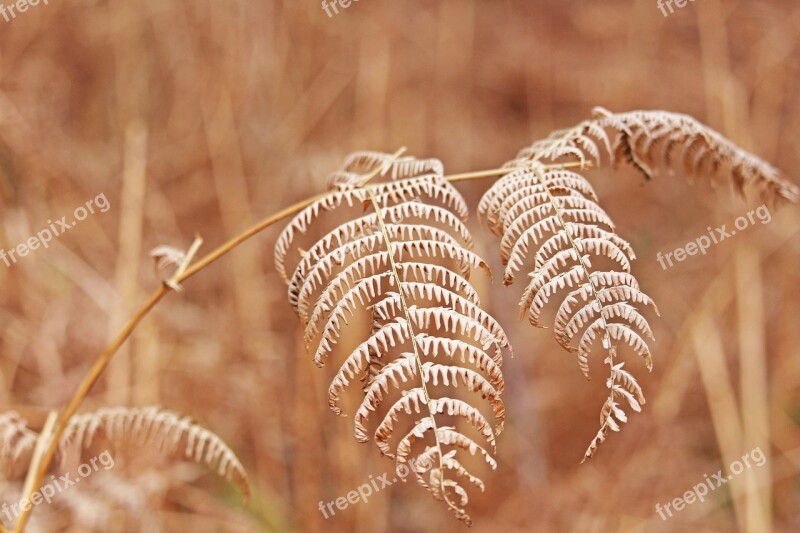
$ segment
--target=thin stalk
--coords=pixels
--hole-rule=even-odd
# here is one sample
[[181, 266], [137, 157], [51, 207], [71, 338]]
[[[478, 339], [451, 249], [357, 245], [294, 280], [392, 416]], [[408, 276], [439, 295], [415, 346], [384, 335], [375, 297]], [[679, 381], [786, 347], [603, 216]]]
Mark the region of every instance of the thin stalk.
[[[392, 246], [383, 218], [381, 209], [371, 187], [367, 186], [366, 189], [375, 212], [381, 230], [388, 254], [392, 275], [397, 285], [401, 306], [403, 310], [412, 346], [423, 393], [432, 425], [435, 443], [438, 453], [440, 473], [444, 471], [441, 446], [439, 440], [437, 425], [426, 384], [424, 372], [415, 335], [412, 326], [411, 318], [406, 301], [401, 281], [393, 255]], [[459, 508], [448, 499], [444, 484], [444, 477], [440, 476], [440, 483], [441, 494], [446, 504], [458, 514]]]
[[[495, 177], [512, 172], [519, 167], [514, 168], [498, 168], [487, 170], [458, 174], [446, 175], [444, 178], [451, 182], [456, 182], [467, 181], [489, 177]], [[584, 162], [573, 162], [560, 164], [556, 164], [545, 166], [546, 169], [562, 168], [566, 169], [571, 168], [591, 168], [592, 165], [590, 161]]]
[[247, 230], [231, 239], [216, 249], [200, 259], [185, 271], [177, 281], [181, 283], [220, 258], [245, 241], [256, 235], [265, 229], [282, 220], [297, 213], [306, 207], [323, 198], [329, 193], [322, 193], [296, 203], [264, 219]]
[[[163, 284], [148, 300], [128, 323], [99, 357], [81, 383], [67, 406], [59, 417], [56, 427], [41, 460], [38, 468], [32, 467], [36, 472], [30, 484], [30, 491], [25, 495], [29, 500], [33, 492], [39, 488], [56, 452], [61, 436], [66, 428], [67, 424], [109, 363], [113, 356], [127, 339], [141, 321], [170, 290]], [[14, 533], [22, 533], [29, 519], [32, 507], [23, 508], [14, 528]]]
[[[53, 431], [58, 414], [56, 411], [50, 411], [43, 428], [39, 435], [36, 443], [31, 461], [31, 466], [26, 476], [23, 491], [24, 494], [31, 494], [36, 491], [34, 483], [34, 474], [38, 471], [38, 467], [41, 461], [45, 447], [48, 443]], [[33, 505], [29, 500], [29, 505]]]
[[577, 257], [591, 288], [593, 296], [597, 303], [600, 309], [600, 315], [603, 321], [607, 346], [611, 347], [611, 340], [608, 323], [605, 315], [603, 311], [604, 307], [600, 298], [589, 268], [586, 263], [580, 249], [571, 234], [562, 215], [561, 209], [558, 203], [556, 202], [545, 181], [540, 168], [534, 166], [533, 171], [545, 191], [559, 221]]
[[[174, 290], [165, 283], [161, 285], [136, 312], [123, 328], [100, 355], [80, 384], [67, 405], [59, 416], [52, 436], [37, 468], [32, 464], [30, 468], [35, 470], [35, 476], [31, 477], [30, 489], [25, 496], [29, 497], [38, 489], [52, 462], [61, 438], [70, 418], [75, 414], [86, 397], [107, 367], [114, 355], [130, 336], [138, 325], [167, 294]], [[177, 285], [199, 272], [247, 240], [280, 221], [297, 213], [331, 193], [322, 193], [296, 203], [264, 219], [243, 232], [235, 236], [206, 255], [190, 266], [182, 265], [183, 271], [180, 275], [168, 280]], [[498, 168], [483, 171], [445, 176], [448, 181], [455, 182], [497, 176], [513, 171], [513, 169]], [[13, 530], [15, 533], [22, 533], [30, 517], [32, 506], [22, 510]], [[587, 168], [592, 164], [577, 162], [551, 165], [543, 168]], [[381, 172], [379, 167], [362, 184]], [[398, 158], [406, 148], [402, 148], [393, 155]], [[7, 533], [4, 529], [0, 529], [0, 533]]]
[[[359, 184], [362, 187], [366, 187], [367, 183], [379, 174], [380, 174], [383, 169], [383, 166], [379, 165], [368, 174]], [[392, 161], [392, 163], [408, 149], [405, 147], [401, 147], [392, 155], [388, 161]]]
[[[51, 439], [33, 478], [30, 491], [26, 493], [27, 498], [38, 489], [51, 464], [60, 440], [69, 420], [73, 416], [119, 349], [130, 336], [138, 325], [150, 312], [172, 290], [165, 282], [146, 301], [101, 354], [86, 375], [59, 418]], [[225, 243], [199, 260], [173, 280], [176, 284], [183, 282], [227, 253], [246, 240], [274, 224], [300, 211], [326, 194], [321, 194], [294, 204], [263, 220]], [[29, 519], [32, 507], [22, 510], [14, 528], [14, 533], [22, 533]]]
[[[581, 252], [569, 230], [563, 217], [559, 204], [556, 202], [545, 181], [541, 168], [537, 167], [533, 167], [533, 172], [544, 189], [560, 223], [574, 251], [591, 289], [592, 294], [599, 308], [600, 316], [602, 320], [604, 328], [604, 345], [607, 349], [609, 354], [606, 360], [611, 370], [611, 378], [613, 381], [613, 366], [616, 349], [613, 345], [608, 322], [605, 313], [605, 309], [599, 297], [598, 291], [594, 280]], [[601, 431], [606, 431], [611, 414], [609, 413], [606, 418], [601, 427]], [[609, 400], [613, 402], [615, 395], [613, 388], [610, 393]], [[581, 463], [583, 463], [586, 459], [585, 455]]]
[[164, 282], [170, 288], [180, 293], [183, 289], [178, 280], [179, 280], [191, 263], [202, 245], [203, 240], [198, 234], [181, 262], [171, 278]]

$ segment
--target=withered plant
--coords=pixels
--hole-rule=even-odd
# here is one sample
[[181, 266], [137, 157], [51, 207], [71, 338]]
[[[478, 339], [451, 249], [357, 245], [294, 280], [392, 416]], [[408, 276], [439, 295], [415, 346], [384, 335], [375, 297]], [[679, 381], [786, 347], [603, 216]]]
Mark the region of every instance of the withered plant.
[[[552, 301], [555, 312], [553, 329], [558, 346], [577, 354], [580, 371], [589, 378], [589, 363], [598, 340], [605, 354], [607, 398], [601, 409], [600, 428], [583, 456], [585, 461], [627, 419], [626, 408], [639, 412], [646, 401], [641, 387], [622, 361], [621, 350], [633, 351], [651, 371], [654, 360], [646, 339], [654, 338], [643, 308], [657, 309], [630, 271], [635, 255], [630, 243], [620, 236], [588, 180], [580, 173], [605, 162], [631, 164], [650, 180], [660, 169], [713, 180], [725, 175], [739, 193], [754, 188], [765, 200], [797, 202], [799, 191], [781, 172], [690, 117], [661, 111], [644, 111], [616, 114], [598, 108], [593, 118], [532, 144], [499, 169], [446, 176], [440, 160], [405, 157], [403, 149], [393, 154], [362, 152], [352, 154], [328, 180], [328, 190], [274, 214], [193, 263], [200, 241], [186, 252], [162, 246], [153, 253], [159, 267], [175, 265], [174, 274], [156, 291], [98, 359], [64, 411], [37, 437], [15, 413], [0, 414], [0, 461], [12, 465], [30, 457], [26, 496], [39, 487], [61, 445], [72, 440], [90, 441], [101, 428], [112, 443], [122, 439], [146, 446], [172, 444], [186, 438], [185, 456], [212, 467], [248, 491], [243, 467], [232, 451], [217, 436], [176, 415], [153, 408], [112, 409], [76, 416], [77, 410], [114, 355], [142, 319], [169, 292], [182, 289], [180, 284], [249, 238], [281, 220], [294, 216], [275, 244], [275, 268], [288, 286], [288, 301], [304, 327], [304, 341], [318, 367], [334, 359], [339, 366], [328, 389], [328, 404], [336, 414], [345, 415], [347, 401], [355, 398], [354, 433], [359, 443], [373, 438], [381, 453], [413, 471], [418, 483], [463, 521], [469, 524], [467, 484], [484, 490], [484, 482], [472, 472], [482, 462], [495, 469], [496, 440], [503, 428], [506, 407], [500, 397], [505, 387], [501, 367], [512, 346], [501, 326], [483, 307], [469, 276], [476, 268], [490, 274], [488, 264], [471, 250], [472, 239], [465, 223], [470, 209], [451, 182], [497, 177], [476, 208], [479, 216], [499, 238], [498, 248], [505, 267], [503, 282], [509, 286], [523, 269], [530, 277], [519, 301], [520, 316], [543, 328], [542, 310]], [[329, 228], [305, 250], [297, 242], [306, 236], [312, 239], [319, 226]], [[24, 509], [13, 530], [22, 532], [32, 510]]]

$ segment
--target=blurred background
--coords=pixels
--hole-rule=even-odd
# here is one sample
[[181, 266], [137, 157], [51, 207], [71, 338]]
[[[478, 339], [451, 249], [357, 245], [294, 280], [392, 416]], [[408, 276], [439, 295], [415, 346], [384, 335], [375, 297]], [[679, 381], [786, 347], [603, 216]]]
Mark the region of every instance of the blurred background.
[[[261, 218], [324, 189], [324, 179], [350, 151], [369, 149], [441, 158], [448, 174], [497, 167], [534, 140], [588, 117], [595, 104], [614, 110], [663, 109], [689, 113], [793, 175], [800, 164], [797, 135], [800, 125], [800, 7], [796, 1], [694, 1], [665, 18], [654, 0], [568, 1], [513, 0], [359, 1], [330, 18], [317, 1], [87, 0], [41, 3], [0, 26], [0, 247], [8, 249], [102, 192], [112, 205], [10, 267], [0, 264], [0, 412], [16, 409], [37, 429], [51, 408], [61, 408], [110, 338], [159, 284], [147, 251], [163, 243], [186, 249], [198, 233], [209, 250]], [[655, 258], [747, 213], [761, 202], [736, 198], [725, 182], [716, 188], [665, 174], [648, 183], [630, 169], [588, 171], [603, 206], [638, 253], [633, 272], [661, 309], [661, 318], [653, 317], [655, 370], [647, 376], [638, 361], [630, 361], [647, 395], [648, 404], [585, 465], [577, 464], [596, 429], [606, 391], [602, 377], [585, 382], [573, 357], [558, 347], [550, 331], [535, 330], [516, 318], [521, 285], [481, 284], [482, 301], [506, 327], [517, 354], [505, 362], [507, 429], [498, 440], [498, 470], [483, 475], [487, 490], [470, 498], [475, 531], [793, 531], [800, 530], [800, 330], [798, 208], [790, 205], [708, 251], [664, 271]], [[134, 463], [135, 458], [117, 453], [115, 466], [34, 511], [31, 531], [459, 531], [465, 528], [413, 482], [396, 485], [325, 520], [317, 507], [394, 468], [372, 445], [355, 442], [350, 421], [331, 414], [325, 395], [333, 367], [315, 368], [272, 262], [275, 226], [186, 282], [184, 293], [169, 295], [143, 323], [113, 362], [83, 407], [159, 405], [195, 418], [227, 441], [249, 472], [254, 497], [246, 508], [237, 489], [202, 469], [173, 461]], [[764, 467], [750, 469], [665, 522], [654, 511], [758, 446], [768, 458]], [[497, 241], [472, 218], [477, 251], [499, 272]], [[24, 471], [0, 480], [3, 502], [18, 500]], [[491, 180], [457, 184], [473, 207]]]

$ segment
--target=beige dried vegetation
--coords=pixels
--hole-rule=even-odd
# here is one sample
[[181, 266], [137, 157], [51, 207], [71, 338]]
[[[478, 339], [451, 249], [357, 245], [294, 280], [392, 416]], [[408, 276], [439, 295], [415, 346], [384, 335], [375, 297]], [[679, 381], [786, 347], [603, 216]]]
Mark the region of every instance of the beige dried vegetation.
[[[30, 461], [35, 467], [30, 487], [38, 486], [61, 442], [88, 442], [101, 429], [112, 442], [121, 438], [159, 447], [186, 438], [185, 457], [210, 466], [248, 491], [244, 469], [232, 450], [216, 435], [179, 416], [153, 408], [110, 409], [79, 416], [75, 412], [112, 357], [143, 317], [171, 290], [255, 234], [290, 215], [294, 217], [275, 242], [275, 268], [288, 287], [288, 301], [304, 326], [304, 341], [318, 366], [332, 360], [340, 361], [328, 390], [328, 402], [334, 413], [344, 416], [349, 398], [356, 398], [352, 428], [359, 443], [373, 438], [382, 455], [412, 469], [419, 484], [467, 524], [468, 485], [484, 490], [484, 481], [470, 472], [482, 463], [496, 469], [496, 441], [505, 421], [501, 365], [512, 347], [501, 325], [483, 308], [469, 275], [476, 269], [490, 273], [486, 262], [472, 251], [472, 239], [465, 223], [470, 208], [451, 182], [491, 177], [499, 177], [482, 198], [476, 210], [500, 239], [499, 252], [505, 267], [503, 282], [510, 286], [520, 271], [527, 270], [530, 278], [519, 302], [520, 314], [536, 327], [543, 327], [543, 309], [553, 302], [556, 344], [577, 355], [580, 371], [589, 378], [589, 362], [598, 339], [606, 354], [608, 398], [601, 409], [600, 428], [583, 457], [590, 458], [611, 431], [618, 431], [627, 420], [626, 407], [639, 412], [646, 401], [642, 389], [620, 359], [619, 344], [641, 357], [649, 371], [654, 363], [646, 339], [654, 340], [644, 307], [658, 311], [630, 271], [635, 254], [602, 207], [592, 185], [578, 171], [603, 164], [602, 152], [614, 163], [628, 162], [650, 179], [659, 168], [694, 176], [728, 176], [738, 193], [753, 188], [768, 200], [798, 201], [798, 189], [781, 172], [690, 117], [661, 111], [644, 111], [616, 114], [597, 108], [594, 118], [528, 146], [502, 168], [446, 177], [441, 161], [372, 152], [355, 152], [328, 178], [328, 191], [272, 215], [190, 265], [200, 240], [186, 253], [164, 246], [153, 253], [157, 268], [175, 265], [178, 270], [145, 304], [96, 363], [61, 416], [47, 450]], [[28, 457], [38, 437], [15, 412], [0, 414], [0, 461], [7, 466]], [[30, 511], [26, 510], [15, 529], [23, 530]], [[303, 240], [314, 240], [306, 250], [298, 244]], [[319, 238], [319, 227], [329, 227]]]

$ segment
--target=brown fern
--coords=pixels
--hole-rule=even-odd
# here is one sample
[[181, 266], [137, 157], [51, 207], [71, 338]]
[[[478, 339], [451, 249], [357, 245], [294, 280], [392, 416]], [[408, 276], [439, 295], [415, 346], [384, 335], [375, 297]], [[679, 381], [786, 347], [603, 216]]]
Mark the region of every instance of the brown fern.
[[742, 195], [748, 186], [759, 190], [764, 201], [785, 200], [796, 203], [800, 198], [800, 189], [780, 171], [762, 159], [742, 149], [717, 132], [687, 115], [662, 111], [636, 111], [616, 114], [599, 107], [594, 110], [594, 118], [587, 120], [568, 130], [561, 130], [521, 151], [517, 157], [519, 161], [534, 160], [554, 162], [565, 158], [600, 163], [600, 154], [604, 150], [615, 164], [623, 161], [631, 164], [648, 178], [652, 178], [659, 167], [672, 172], [680, 169], [689, 177], [708, 176], [713, 184], [718, 176], [728, 176], [737, 192]]
[[[648, 369], [652, 369], [652, 357], [644, 337], [652, 338], [650, 327], [635, 305], [655, 305], [639, 288], [630, 271], [630, 263], [635, 257], [630, 244], [615, 233], [613, 221], [598, 204], [596, 195], [587, 181], [579, 174], [565, 170], [546, 169], [543, 165], [577, 161], [581, 165], [601, 163], [601, 153], [605, 151], [613, 163], [628, 162], [650, 179], [659, 167], [672, 171], [680, 168], [691, 178], [707, 174], [713, 183], [719, 175], [728, 175], [739, 195], [748, 187], [758, 189], [765, 201], [799, 201], [800, 190], [778, 170], [765, 161], [738, 147], [718, 133], [688, 116], [664, 111], [638, 111], [616, 114], [596, 107], [593, 118], [567, 130], [558, 131], [520, 151], [516, 158], [505, 165], [506, 173], [482, 198], [478, 208], [479, 216], [485, 216], [492, 231], [502, 237], [500, 249], [505, 268], [504, 282], [509, 285], [526, 260], [533, 256], [531, 278], [520, 303], [522, 313], [534, 326], [541, 327], [540, 316], [543, 308], [557, 292], [569, 289], [555, 315], [555, 336], [561, 346], [578, 354], [579, 366], [588, 379], [589, 357], [593, 343], [599, 335], [609, 355], [604, 359], [610, 370], [609, 396], [601, 411], [601, 428], [587, 450], [584, 459], [591, 457], [610, 429], [616, 431], [627, 418], [619, 403], [623, 399], [637, 412], [645, 399], [636, 380], [615, 360], [618, 351], [613, 341], [623, 341], [644, 359]], [[592, 272], [592, 258], [604, 258], [616, 265], [615, 270]]]
[[8, 467], [17, 462], [22, 457], [32, 451], [37, 439], [37, 434], [28, 428], [24, 419], [17, 412], [11, 411], [10, 412], [0, 413], [0, 464], [4, 465]]
[[[96, 437], [102, 434], [106, 440], [115, 446], [134, 446], [165, 451], [172, 455], [182, 446], [184, 458], [216, 470], [219, 475], [238, 485], [248, 500], [250, 492], [246, 472], [236, 455], [219, 436], [193, 422], [190, 417], [183, 417], [175, 413], [152, 406], [137, 408], [102, 408], [95, 412], [73, 416], [58, 443], [59, 454], [63, 460], [67, 455], [66, 451], [71, 448], [81, 449], [90, 446]], [[27, 428], [25, 421], [14, 412], [0, 414], [0, 438], [4, 452], [0, 459], [13, 461], [20, 454], [32, 451], [38, 434]], [[12, 452], [6, 457], [5, 450], [8, 443]]]
[[[363, 398], [354, 418], [354, 432], [359, 443], [369, 440], [370, 418], [393, 393], [399, 393], [372, 434], [382, 454], [395, 459], [398, 469], [410, 465], [419, 483], [467, 524], [467, 492], [456, 479], [460, 477], [483, 491], [483, 482], [469, 473], [455, 457], [459, 450], [479, 455], [494, 469], [495, 438], [502, 430], [505, 413], [500, 395], [503, 390], [501, 349], [511, 347], [500, 325], [480, 307], [478, 295], [468, 281], [471, 270], [489, 268], [471, 249], [472, 240], [463, 222], [467, 212], [463, 198], [442, 176], [442, 164], [435, 160], [396, 159], [386, 154], [358, 153], [347, 158], [344, 169], [328, 179], [332, 194], [299, 213], [278, 239], [275, 261], [289, 286], [289, 301], [305, 326], [305, 343], [313, 349], [315, 363], [322, 366], [340, 344], [348, 354], [328, 389], [331, 410], [342, 415], [341, 396], [356, 380], [362, 380]], [[321, 212], [359, 203], [370, 205], [373, 211], [335, 227], [301, 255], [291, 277], [287, 275], [284, 265], [298, 233], [304, 233]], [[433, 397], [432, 388], [480, 394], [493, 422], [468, 401], [454, 397]], [[365, 340], [355, 345], [348, 340], [359, 336], [355, 316], [361, 314], [372, 324]], [[465, 430], [473, 431], [485, 441], [485, 448], [454, 426], [441, 424], [444, 417], [464, 423]], [[368, 185], [373, 178], [387, 176], [393, 180]], [[398, 434], [398, 423], [409, 427]]]
[[[372, 434], [381, 453], [395, 459], [398, 468], [410, 465], [419, 484], [468, 524], [468, 493], [458, 480], [483, 489], [483, 482], [468, 472], [457, 456], [466, 450], [495, 468], [495, 444], [504, 422], [502, 354], [511, 347], [500, 325], [484, 311], [468, 277], [474, 268], [489, 270], [483, 260], [471, 251], [472, 240], [464, 222], [469, 209], [444, 175], [441, 161], [362, 151], [348, 157], [342, 169], [328, 177], [328, 194], [305, 200], [265, 219], [192, 264], [200, 239], [186, 253], [164, 246], [153, 251], [156, 268], [178, 267], [101, 355], [56, 423], [54, 434], [29, 484], [38, 487], [56, 451], [71, 444], [88, 445], [101, 430], [111, 442], [138, 442], [176, 449], [184, 439], [186, 456], [212, 467], [247, 490], [245, 472], [233, 452], [215, 435], [174, 414], [153, 408], [101, 410], [93, 414], [74, 416], [79, 405], [137, 323], [173, 288], [275, 222], [298, 212], [275, 244], [275, 267], [289, 287], [289, 302], [305, 326], [304, 339], [321, 367], [343, 344], [347, 355], [328, 390], [329, 407], [340, 415], [342, 395], [358, 378], [364, 395], [354, 417], [354, 434], [361, 443], [369, 439], [371, 415], [391, 403]], [[448, 177], [454, 181], [503, 175], [482, 199], [478, 209], [501, 240], [505, 284], [511, 284], [527, 261], [533, 268], [519, 306], [532, 325], [542, 327], [541, 311], [559, 292], [561, 302], [554, 315], [556, 341], [577, 355], [580, 369], [588, 379], [590, 351], [599, 336], [607, 353], [609, 395], [601, 410], [600, 429], [583, 457], [590, 458], [610, 431], [618, 431], [627, 418], [623, 404], [638, 412], [646, 400], [636, 380], [617, 359], [617, 342], [627, 344], [652, 369], [652, 356], [644, 338], [653, 335], [639, 307], [653, 304], [630, 273], [634, 253], [629, 243], [615, 233], [612, 219], [599, 205], [593, 189], [581, 175], [557, 167], [567, 159], [572, 167], [599, 161], [604, 150], [613, 162], [628, 161], [650, 179], [657, 168], [682, 169], [690, 176], [728, 174], [739, 193], [754, 186], [768, 199], [798, 201], [799, 191], [780, 171], [688, 116], [660, 111], [640, 111], [616, 115], [598, 108], [594, 118], [525, 148], [499, 172], [495, 169]], [[12, 463], [31, 450], [36, 437], [15, 413], [0, 414], [0, 461]], [[346, 206], [363, 208], [368, 212], [331, 229], [305, 251], [296, 242], [323, 215]], [[371, 328], [359, 336], [357, 315], [368, 317]], [[480, 394], [483, 411], [461, 397]], [[297, 251], [297, 263], [289, 276], [286, 260]], [[595, 260], [613, 263], [612, 269], [592, 269]], [[20, 529], [26, 524], [30, 510], [20, 515]]]
[[[579, 366], [585, 377], [589, 378], [589, 358], [594, 341], [599, 335], [608, 354], [604, 361], [609, 366], [610, 374], [607, 384], [609, 395], [601, 411], [600, 429], [587, 450], [584, 459], [591, 457], [609, 430], [618, 431], [627, 418], [619, 402], [624, 401], [637, 413], [645, 401], [642, 391], [635, 379], [616, 362], [617, 352], [615, 341], [623, 341], [645, 360], [648, 371], [653, 367], [649, 347], [637, 331], [652, 339], [650, 327], [635, 305], [655, 305], [639, 288], [630, 271], [634, 254], [630, 244], [615, 233], [613, 222], [599, 206], [595, 192], [583, 176], [567, 170], [547, 169], [536, 161], [521, 160], [508, 165], [509, 173], [500, 179], [481, 199], [478, 210], [479, 216], [486, 217], [491, 231], [501, 236], [501, 257], [505, 265], [504, 284], [510, 285], [525, 261], [533, 256], [533, 270], [520, 302], [521, 317], [527, 316], [533, 326], [542, 327], [540, 316], [543, 309], [558, 292], [567, 291], [556, 313], [554, 330], [557, 341], [566, 350], [577, 353]], [[605, 258], [617, 266], [614, 270], [592, 271], [592, 258]], [[577, 346], [572, 345], [573, 338], [578, 340]]]

